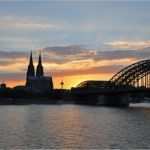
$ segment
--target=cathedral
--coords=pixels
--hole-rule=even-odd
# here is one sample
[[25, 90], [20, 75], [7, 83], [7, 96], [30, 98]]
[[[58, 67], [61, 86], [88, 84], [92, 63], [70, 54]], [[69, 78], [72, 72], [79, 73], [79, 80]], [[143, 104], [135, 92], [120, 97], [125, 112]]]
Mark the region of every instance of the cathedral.
[[37, 71], [35, 71], [33, 63], [32, 53], [31, 51], [29, 63], [26, 76], [26, 87], [29, 88], [34, 91], [41, 92], [51, 90], [53, 89], [53, 86], [52, 77], [50, 77], [44, 76], [44, 69], [42, 63], [41, 53], [40, 52], [38, 63], [36, 70]]

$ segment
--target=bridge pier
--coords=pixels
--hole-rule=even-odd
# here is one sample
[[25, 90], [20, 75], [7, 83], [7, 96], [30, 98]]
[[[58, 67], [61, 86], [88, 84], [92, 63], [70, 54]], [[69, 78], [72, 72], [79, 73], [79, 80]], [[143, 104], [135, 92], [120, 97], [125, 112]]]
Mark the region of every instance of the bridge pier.
[[73, 96], [73, 98], [75, 101], [75, 103], [80, 104], [95, 105], [104, 106], [119, 107], [128, 107], [131, 100], [131, 99], [130, 95], [126, 93], [127, 94], [121, 93], [122, 94], [118, 93], [120, 94], [116, 93], [109, 93], [107, 94], [91, 95], [86, 95], [86, 94]]
[[106, 96], [106, 104], [107, 106], [122, 107], [128, 107], [131, 99], [130, 95], [128, 94], [120, 93], [122, 94], [111, 94]]
[[97, 96], [97, 104], [100, 105], [108, 106], [117, 107], [128, 107], [131, 100], [131, 98], [130, 94], [109, 94], [107, 95], [101, 95]]
[[98, 105], [120, 107], [128, 107], [131, 100], [130, 92], [126, 89], [108, 89], [99, 91], [101, 90], [99, 89], [92, 89], [84, 88], [82, 89], [78, 88], [76, 89], [72, 89], [71, 93], [73, 98], [75, 101], [75, 103], [80, 104], [94, 105]]

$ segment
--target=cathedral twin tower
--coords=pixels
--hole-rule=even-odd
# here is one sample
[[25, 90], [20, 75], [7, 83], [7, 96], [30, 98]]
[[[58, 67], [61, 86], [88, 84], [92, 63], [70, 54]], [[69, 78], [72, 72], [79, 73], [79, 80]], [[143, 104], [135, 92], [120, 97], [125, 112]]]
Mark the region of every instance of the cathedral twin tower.
[[[33, 63], [32, 53], [31, 51], [30, 58], [30, 59], [27, 71], [27, 78], [30, 77], [34, 77], [35, 75], [35, 71]], [[41, 57], [41, 53], [40, 52], [38, 64], [36, 71], [36, 77], [40, 77], [41, 76], [42, 77], [44, 73], [43, 74], [43, 69]]]
[[44, 76], [44, 70], [42, 65], [42, 61], [41, 54], [40, 52], [38, 63], [36, 70], [36, 74], [35, 71], [33, 63], [32, 53], [31, 51], [29, 63], [26, 76], [26, 87], [31, 89], [32, 90], [39, 92], [43, 91], [52, 90], [53, 88], [53, 86], [52, 77], [48, 77]]

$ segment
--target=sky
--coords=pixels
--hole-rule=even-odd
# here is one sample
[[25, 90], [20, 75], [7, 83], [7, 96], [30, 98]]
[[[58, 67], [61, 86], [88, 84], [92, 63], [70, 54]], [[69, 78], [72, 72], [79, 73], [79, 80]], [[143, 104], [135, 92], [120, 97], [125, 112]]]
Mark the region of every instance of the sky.
[[108, 80], [121, 69], [137, 61], [144, 59], [148, 59], [150, 55], [150, 1], [134, 1], [130, 0], [126, 1], [125, 0], [121, 1], [83, 0], [58, 0], [54, 1], [50, 0], [6, 0], [8, 1], [1, 0], [0, 3], [0, 83], [5, 82], [8, 86], [23, 85], [25, 84], [26, 74], [30, 52], [32, 50], [34, 58], [34, 64], [36, 68], [39, 51], [42, 52], [43, 63], [45, 75], [53, 77], [54, 87], [56, 88], [60, 88], [60, 83], [63, 79], [65, 88], [70, 88], [85, 80]]

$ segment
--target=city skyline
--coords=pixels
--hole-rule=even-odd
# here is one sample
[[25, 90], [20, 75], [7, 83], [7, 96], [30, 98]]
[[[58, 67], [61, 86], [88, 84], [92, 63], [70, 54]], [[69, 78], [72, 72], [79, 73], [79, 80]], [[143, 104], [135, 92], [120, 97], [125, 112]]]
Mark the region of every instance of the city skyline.
[[149, 17], [150, 9], [150, 2], [135, 2], [131, 1], [125, 2], [107, 2], [97, 1], [93, 2], [87, 1], [78, 2], [60, 1], [54, 2], [46, 1], [42, 2], [28, 1], [27, 2], [21, 1], [9, 1], [5, 2], [0, 2], [0, 35], [1, 33], [0, 42], [0, 78], [1, 82], [5, 82], [8, 86], [13, 86], [21, 84], [25, 84], [25, 71], [27, 68], [29, 55], [31, 50], [33, 51], [35, 65], [37, 65], [37, 58], [40, 50], [42, 52], [43, 62], [46, 75], [53, 75], [54, 88], [61, 88], [60, 82], [64, 80], [64, 88], [70, 88], [85, 80], [108, 80], [115, 73], [126, 66], [139, 60], [149, 58], [150, 54], [149, 48], [150, 46], [150, 32], [149, 28], [150, 24], [150, 15]]

